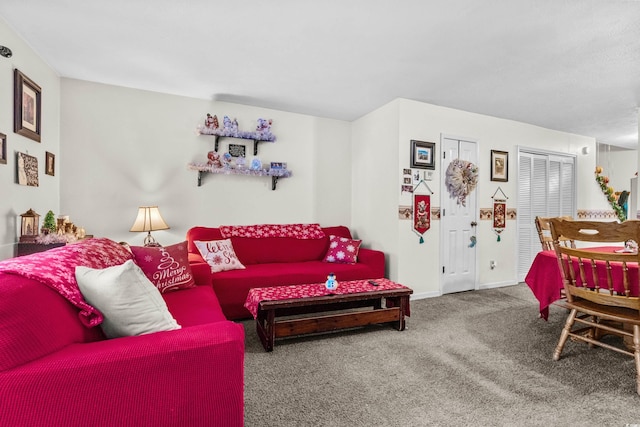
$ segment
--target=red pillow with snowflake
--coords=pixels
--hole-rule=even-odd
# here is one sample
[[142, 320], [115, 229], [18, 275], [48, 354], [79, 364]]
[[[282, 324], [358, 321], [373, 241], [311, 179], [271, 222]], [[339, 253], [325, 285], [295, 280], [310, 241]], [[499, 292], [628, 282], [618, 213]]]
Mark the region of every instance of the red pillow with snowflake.
[[362, 241], [331, 235], [329, 237], [329, 247], [327, 252], [323, 261], [326, 262], [336, 263], [353, 264], [357, 262], [357, 255]]
[[230, 239], [225, 240], [203, 241], [196, 241], [194, 242], [203, 259], [210, 265], [212, 272], [216, 272], [240, 269], [245, 269], [245, 267], [239, 260], [234, 250]]
[[192, 272], [188, 262], [187, 241], [181, 243], [165, 247], [143, 247], [131, 246], [130, 248], [136, 263], [142, 270], [150, 281], [158, 288], [161, 293], [182, 289], [192, 288], [196, 286]]

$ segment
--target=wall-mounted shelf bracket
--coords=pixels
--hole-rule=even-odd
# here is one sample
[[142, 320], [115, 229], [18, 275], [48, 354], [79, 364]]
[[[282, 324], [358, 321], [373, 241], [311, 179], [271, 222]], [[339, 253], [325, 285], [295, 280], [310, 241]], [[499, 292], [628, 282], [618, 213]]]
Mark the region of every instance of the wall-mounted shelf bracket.
[[[251, 139], [253, 142], [253, 155], [256, 156], [258, 155], [258, 144], [259, 142], [263, 142], [263, 140], [255, 139]], [[219, 149], [219, 141], [222, 136], [218, 135], [213, 135], [215, 138], [215, 142], [214, 149], [217, 153]], [[250, 138], [246, 138], [234, 137], [233, 138], [244, 139], [248, 139]], [[265, 141], [268, 142], [274, 142], [272, 141]]]

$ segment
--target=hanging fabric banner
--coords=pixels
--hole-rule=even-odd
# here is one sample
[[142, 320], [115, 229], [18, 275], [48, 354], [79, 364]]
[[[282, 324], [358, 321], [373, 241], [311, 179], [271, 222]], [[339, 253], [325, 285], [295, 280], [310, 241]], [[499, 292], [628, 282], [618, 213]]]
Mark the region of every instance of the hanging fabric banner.
[[493, 214], [493, 228], [506, 228], [506, 200], [494, 199]]
[[420, 194], [414, 194], [413, 198], [414, 200], [413, 212], [414, 220], [414, 229], [420, 236], [420, 243], [424, 243], [424, 239], [422, 236], [430, 227], [430, 195]]
[[[503, 232], [506, 226], [506, 202], [508, 197], [499, 186], [492, 196], [493, 202], [493, 227], [494, 231], [497, 235], [497, 241], [500, 242], [501, 240], [500, 234]], [[500, 192], [503, 198], [497, 198], [496, 196]]]

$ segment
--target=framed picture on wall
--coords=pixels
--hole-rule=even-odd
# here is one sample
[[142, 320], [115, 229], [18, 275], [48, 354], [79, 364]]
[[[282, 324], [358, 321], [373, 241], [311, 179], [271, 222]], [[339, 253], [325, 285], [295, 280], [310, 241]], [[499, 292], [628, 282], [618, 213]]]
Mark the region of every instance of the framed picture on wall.
[[6, 135], [4, 134], [0, 133], [0, 164], [6, 164], [7, 162], [7, 149], [6, 145], [7, 145], [6, 139]]
[[228, 149], [229, 154], [233, 157], [246, 157], [246, 149], [245, 145], [235, 144], [229, 144], [229, 151]]
[[39, 186], [38, 175], [38, 161], [36, 157], [23, 153], [17, 151], [17, 159], [16, 163], [17, 167], [17, 176], [16, 180], [18, 184], [23, 185], [37, 187]]
[[411, 140], [411, 168], [430, 169], [435, 169], [435, 143]]
[[49, 152], [46, 152], [46, 156], [45, 171], [46, 174], [51, 176], [55, 176], [55, 155]]
[[17, 69], [14, 69], [14, 132], [38, 142], [41, 142], [41, 88], [34, 82]]
[[508, 182], [508, 152], [495, 150], [491, 150], [491, 181]]

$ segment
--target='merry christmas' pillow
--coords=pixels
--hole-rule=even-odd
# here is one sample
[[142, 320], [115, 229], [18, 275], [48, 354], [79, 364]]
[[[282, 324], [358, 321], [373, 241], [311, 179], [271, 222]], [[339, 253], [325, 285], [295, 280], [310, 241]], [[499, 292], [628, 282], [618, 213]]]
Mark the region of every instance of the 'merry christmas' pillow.
[[134, 246], [130, 247], [136, 263], [142, 270], [150, 281], [156, 286], [161, 293], [182, 289], [192, 288], [196, 286], [188, 260], [187, 243], [183, 242], [172, 246], [162, 247], [140, 247]]
[[336, 263], [353, 264], [357, 262], [357, 255], [362, 241], [331, 235], [329, 237], [329, 247], [327, 252], [323, 261], [326, 262]]
[[203, 241], [196, 241], [194, 242], [204, 260], [211, 266], [212, 272], [216, 272], [240, 269], [245, 269], [245, 267], [239, 260], [234, 250], [230, 239], [225, 240]]

